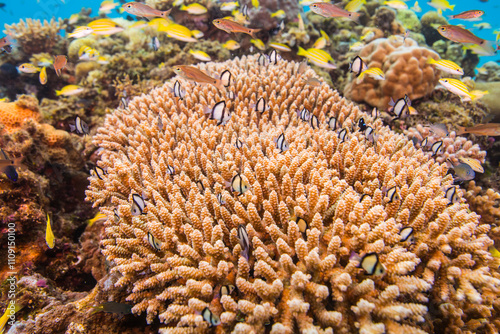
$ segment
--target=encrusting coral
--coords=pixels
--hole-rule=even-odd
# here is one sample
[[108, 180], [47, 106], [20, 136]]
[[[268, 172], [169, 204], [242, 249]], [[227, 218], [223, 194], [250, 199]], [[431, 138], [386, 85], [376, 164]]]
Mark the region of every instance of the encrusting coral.
[[384, 72], [385, 80], [377, 80], [370, 78], [366, 78], [360, 83], [356, 84], [356, 77], [352, 75], [352, 81], [346, 85], [344, 90], [346, 97], [358, 102], [364, 102], [385, 110], [392, 97], [395, 101], [407, 94], [411, 100], [420, 98], [432, 92], [439, 79], [439, 72], [426, 62], [428, 58], [439, 59], [439, 55], [431, 49], [419, 47], [417, 42], [409, 38], [404, 39], [400, 36], [392, 36], [388, 39], [383, 38], [370, 42], [360, 51], [359, 55], [365, 62], [369, 68], [378, 67]]
[[[487, 235], [490, 226], [482, 223], [462, 199], [451, 205], [444, 196], [446, 188], [453, 184], [445, 166], [430, 159], [404, 135], [395, 133], [358, 109], [325, 84], [315, 87], [307, 85], [303, 79], [316, 75], [309, 67], [300, 75], [298, 63], [281, 60], [267, 66], [258, 65], [258, 55], [218, 63], [199, 64], [199, 68], [214, 76], [227, 69], [234, 75], [230, 89], [237, 93], [234, 99], [211, 85], [202, 86], [177, 78], [150, 93], [133, 99], [126, 109], [119, 109], [109, 116], [94, 138], [94, 143], [102, 149], [99, 165], [106, 173], [91, 177], [87, 197], [107, 215], [102, 248], [113, 273], [121, 274], [114, 287], [129, 290], [127, 300], [134, 303], [133, 313], [146, 313], [150, 323], [157, 315], [166, 326], [161, 333], [208, 332], [209, 324], [201, 315], [207, 308], [222, 321], [218, 332], [251, 333], [283, 333], [306, 332], [335, 333], [432, 332], [439, 327], [455, 332], [499, 330], [500, 324], [496, 323], [500, 275], [487, 248], [494, 243]], [[354, 251], [361, 256], [375, 251], [386, 271], [385, 275], [371, 276], [350, 256]], [[224, 99], [232, 117], [223, 127], [203, 112]], [[227, 189], [226, 184], [238, 173], [250, 185], [249, 190], [236, 197], [241, 187]], [[355, 130], [361, 117], [376, 130], [373, 139]], [[348, 135], [341, 140], [339, 130], [333, 131], [325, 124], [333, 115]], [[174, 80], [178, 80], [187, 93], [183, 100], [175, 98], [171, 90]], [[132, 199], [145, 198], [144, 214], [132, 215]], [[296, 114], [306, 107], [319, 121], [303, 122]], [[253, 107], [262, 96], [271, 108], [261, 113]], [[275, 141], [283, 133], [290, 148], [282, 153]], [[403, 240], [400, 229], [411, 226], [414, 239]], [[220, 293], [223, 285], [235, 285], [236, 292]], [[242, 239], [242, 228], [248, 235], [249, 250]], [[393, 186], [399, 196], [385, 195]], [[235, 144], [238, 139], [243, 143], [238, 149]], [[299, 216], [308, 224], [297, 223]]]
[[[10, 133], [20, 129], [22, 125], [26, 120], [31, 119], [37, 121], [41, 118], [38, 108], [38, 102], [36, 99], [29, 96], [21, 96], [17, 101], [13, 102], [0, 102], [0, 122], [4, 127], [4, 132]], [[33, 102], [34, 99], [37, 102]]]
[[53, 17], [50, 21], [44, 20], [43, 23], [39, 20], [35, 20], [27, 17], [26, 21], [21, 19], [19, 23], [9, 25], [5, 23], [5, 30], [4, 32], [17, 41], [25, 54], [33, 54], [43, 52], [50, 52], [60, 38], [59, 31], [66, 27], [62, 19], [56, 21]]

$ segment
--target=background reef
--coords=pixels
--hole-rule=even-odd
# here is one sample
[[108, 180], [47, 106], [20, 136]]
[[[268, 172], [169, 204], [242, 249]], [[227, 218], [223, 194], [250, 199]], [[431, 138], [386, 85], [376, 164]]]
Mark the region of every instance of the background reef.
[[[0, 53], [0, 146], [11, 159], [23, 158], [17, 182], [0, 174], [0, 267], [2, 279], [0, 307], [8, 304], [7, 224], [16, 222], [17, 302], [23, 306], [8, 333], [103, 333], [254, 332], [289, 333], [303, 331], [322, 333], [343, 332], [489, 333], [499, 331], [499, 259], [492, 250], [500, 247], [499, 143], [492, 137], [457, 133], [458, 127], [499, 121], [500, 66], [494, 60], [481, 65], [484, 58], [441, 36], [435, 28], [449, 22], [435, 11], [396, 10], [369, 0], [359, 10], [360, 22], [317, 15], [295, 1], [241, 1], [235, 12], [223, 11], [219, 2], [200, 2], [208, 11], [191, 15], [169, 0], [149, 0], [145, 3], [163, 11], [174, 7], [168, 20], [133, 18], [124, 13], [96, 13], [84, 8], [70, 18], [26, 19], [5, 24], [4, 34], [13, 40], [13, 51]], [[453, 60], [464, 69], [467, 87], [490, 93], [470, 103], [435, 85], [446, 74], [427, 63], [428, 58]], [[233, 80], [225, 91], [187, 81], [174, 74], [173, 65], [195, 65], [214, 76], [229, 68]], [[320, 46], [334, 60], [336, 70], [313, 65], [300, 69], [298, 50]], [[73, 38], [67, 36], [78, 27], [119, 15], [111, 21], [122, 32]], [[230, 15], [249, 27], [263, 29], [253, 37], [220, 31], [211, 23], [213, 19]], [[381, 67], [387, 79], [383, 82], [367, 77], [359, 85], [348, 64], [359, 54], [370, 67]], [[471, 181], [453, 182], [453, 167], [465, 158], [476, 159], [485, 169]], [[400, 121], [387, 111], [390, 98], [397, 100], [407, 94], [418, 113]], [[368, 275], [352, 254], [376, 253], [386, 275]], [[203, 111], [224, 99], [232, 117], [226, 125], [218, 126]], [[258, 55], [271, 53], [271, 43], [285, 43], [292, 51], [278, 51], [283, 60], [262, 65]], [[239, 173], [251, 188], [239, 197], [225, 184]], [[47, 84], [40, 83], [40, 73], [21, 73], [18, 69], [24, 62], [47, 70]], [[132, 193], [146, 200], [146, 214], [131, 216]], [[244, 256], [238, 226], [243, 225], [251, 243], [248, 259]], [[77, 116], [89, 125], [89, 135], [70, 133]], [[59, 77], [54, 71], [53, 58], [64, 54], [68, 61]], [[47, 213], [55, 235], [55, 248], [46, 247]], [[223, 324], [213, 327], [201, 316], [207, 307]], [[74, 95], [58, 95], [56, 90], [75, 84], [84, 90]], [[280, 153], [275, 141], [283, 133], [291, 149]], [[430, 144], [443, 141], [442, 153], [436, 154], [422, 142], [426, 137]], [[181, 100], [175, 97], [172, 88], [177, 79], [187, 95]], [[253, 107], [262, 96], [271, 108], [260, 114]], [[299, 119], [301, 109], [307, 108], [319, 123]], [[451, 203], [444, 195], [454, 184], [458, 198]], [[412, 227], [413, 241], [402, 239], [401, 228]], [[186, 36], [171, 30], [171, 20], [185, 28]], [[203, 51], [211, 58], [205, 65], [192, 52]], [[371, 138], [360, 125], [360, 118], [375, 131]], [[148, 240], [148, 232], [162, 245], [156, 251]], [[391, 201], [387, 191], [394, 186], [400, 199]], [[221, 295], [221, 286], [234, 286], [235, 292]], [[434, 124], [445, 124], [446, 132], [432, 130]], [[86, 46], [96, 57], [86, 58], [82, 51]], [[105, 177], [97, 177], [95, 166], [103, 168]], [[248, 5], [248, 17], [242, 16], [242, 5]], [[298, 217], [305, 219], [307, 229], [298, 224]], [[230, 40], [238, 41], [238, 47], [227, 47]], [[335, 117], [335, 130], [328, 124]], [[197, 38], [187, 44], [182, 38]], [[330, 39], [318, 42], [326, 34]]]

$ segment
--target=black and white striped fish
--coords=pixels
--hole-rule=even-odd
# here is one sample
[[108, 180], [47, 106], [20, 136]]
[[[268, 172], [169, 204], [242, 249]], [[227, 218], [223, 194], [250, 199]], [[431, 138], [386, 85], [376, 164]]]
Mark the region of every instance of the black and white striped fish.
[[414, 231], [412, 227], [406, 227], [402, 229], [401, 228], [400, 234], [401, 238], [401, 242], [405, 242], [407, 241], [411, 243], [413, 243], [415, 240], [414, 235]]
[[160, 251], [161, 249], [162, 242], [160, 241], [149, 232], [147, 234], [147, 238], [148, 242], [156, 251]]
[[266, 100], [262, 97], [258, 99], [256, 104], [251, 104], [251, 107], [256, 109], [253, 110], [260, 112], [261, 114], [268, 110], [270, 108], [268, 104], [267, 106]]
[[308, 122], [310, 118], [311, 114], [310, 111], [305, 108], [304, 107], [301, 111], [297, 110], [297, 116], [303, 121]]
[[232, 79], [232, 75], [230, 71], [228, 70], [224, 70], [221, 74], [220, 79], [224, 87], [228, 87], [232, 85], [233, 84]]
[[173, 89], [171, 89], [171, 92], [173, 92], [175, 97], [180, 98], [178, 99], [183, 100], [185, 96], [186, 92], [181, 86], [178, 80], [175, 81]]
[[104, 175], [106, 175], [106, 173], [103, 169], [98, 166], [94, 166], [93, 169], [95, 175], [101, 180], [103, 180]]
[[336, 130], [338, 126], [338, 122], [336, 117], [332, 116], [328, 119], [327, 124], [329, 128], [329, 129], [334, 131]]
[[314, 129], [318, 129], [319, 127], [319, 122], [318, 118], [314, 115], [311, 115], [309, 121], [310, 126]]
[[69, 125], [70, 126], [70, 130], [71, 132], [75, 132], [80, 135], [88, 135], [89, 133], [89, 128], [88, 124], [84, 121], [78, 116], [76, 116], [74, 123]]
[[206, 108], [205, 109], [205, 113], [209, 113], [210, 114], [209, 119], [213, 119], [218, 121], [217, 125], [224, 125], [228, 122], [231, 117], [231, 112], [226, 107], [226, 103], [225, 101], [221, 101], [217, 103], [216, 103], [212, 109]]
[[248, 260], [250, 246], [249, 239], [246, 228], [244, 225], [240, 224], [237, 229], [237, 233], [241, 248], [242, 248], [242, 255]]
[[146, 204], [142, 196], [138, 194], [133, 194], [132, 197], [132, 204], [131, 211], [132, 216], [138, 216], [146, 213], [143, 211], [145, 210]]
[[358, 75], [369, 68], [368, 67], [364, 61], [358, 56], [356, 56], [353, 61], [349, 64], [349, 71], [356, 74], [356, 76], [360, 76]]
[[281, 55], [274, 49], [270, 52], [270, 53], [268, 57], [271, 64], [277, 64], [278, 61], [282, 59]]
[[220, 318], [217, 315], [213, 314], [211, 310], [207, 307], [205, 307], [202, 312], [202, 316], [204, 320], [205, 321], [209, 323], [209, 327], [212, 327], [217, 326], [221, 324]]
[[175, 167], [170, 165], [167, 165], [167, 168], [166, 173], [169, 175], [175, 175]]
[[451, 205], [455, 203], [459, 203], [460, 201], [460, 200], [457, 193], [457, 188], [454, 186], [447, 188], [445, 192], [445, 197], [448, 201], [448, 205]]
[[443, 141], [438, 141], [431, 145], [431, 150], [433, 153], [432, 157], [433, 156], [437, 156], [435, 155], [442, 154], [443, 152]]
[[284, 133], [282, 133], [278, 138], [274, 140], [277, 148], [281, 151], [281, 154], [289, 149], [289, 143], [286, 141]]

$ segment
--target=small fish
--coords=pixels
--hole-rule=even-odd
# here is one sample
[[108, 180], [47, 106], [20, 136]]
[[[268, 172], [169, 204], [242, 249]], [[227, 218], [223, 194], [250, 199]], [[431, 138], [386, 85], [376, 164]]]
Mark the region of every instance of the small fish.
[[464, 73], [463, 69], [458, 65], [455, 62], [447, 60], [442, 59], [438, 60], [434, 60], [433, 58], [427, 58], [427, 63], [432, 65], [441, 70], [445, 72], [457, 75], [463, 75]]
[[260, 50], [264, 51], [266, 49], [265, 45], [262, 40], [258, 39], [251, 39], [250, 41], [254, 46]]
[[84, 61], [92, 61], [97, 60], [100, 54], [97, 50], [85, 45], [80, 48], [78, 53], [79, 57], [79, 60]]
[[443, 86], [449, 91], [459, 96], [462, 101], [470, 101], [474, 99], [475, 99], [475, 97], [471, 95], [468, 86], [467, 86], [461, 81], [456, 79], [450, 78], [441, 78], [440, 80], [439, 78], [439, 83]]
[[226, 285], [221, 286], [220, 291], [220, 295], [222, 296], [226, 295], [230, 295], [235, 291], [236, 287], [234, 285], [230, 284]]
[[100, 180], [104, 180], [104, 176], [107, 174], [102, 168], [98, 166], [94, 166], [92, 170], [94, 172], [95, 176], [97, 176]]
[[245, 225], [241, 224], [238, 226], [237, 233], [238, 237], [242, 251], [243, 255], [247, 260], [249, 255], [250, 245], [249, 238], [247, 233]]
[[157, 251], [161, 251], [161, 248], [162, 242], [159, 240], [149, 232], [147, 234], [147, 238], [148, 242], [151, 246], [151, 247]]
[[301, 111], [297, 110], [297, 114], [298, 118], [302, 120], [303, 121], [308, 122], [310, 118], [310, 114], [311, 115], [310, 111], [305, 108], [304, 107]]
[[132, 201], [131, 212], [132, 216], [137, 216], [145, 214], [144, 209], [145, 211], [146, 204], [143, 197], [141, 195], [137, 194], [133, 194], [132, 197]]
[[263, 54], [261, 54], [258, 59], [258, 64], [261, 66], [265, 66], [269, 65], [269, 57], [267, 55]]
[[390, 203], [401, 200], [401, 199], [397, 190], [397, 188], [395, 185], [387, 190], [386, 196], [389, 198], [388, 203]]
[[367, 70], [368, 68], [367, 64], [358, 56], [356, 56], [353, 61], [349, 64], [349, 71], [356, 74], [358, 76], [363, 72]]
[[471, 94], [473, 98], [471, 99], [475, 100], [480, 99], [486, 95], [489, 94], [489, 91], [485, 91], [474, 90], [470, 91], [470, 95]]
[[47, 82], [47, 78], [46, 67], [42, 67], [42, 68], [39, 74], [39, 82], [43, 85], [45, 85]]
[[455, 173], [455, 177], [454, 180], [457, 181], [468, 181], [474, 179], [475, 175], [475, 173], [473, 169], [468, 164], [464, 163], [460, 163], [459, 165], [451, 167], [453, 168]]
[[465, 127], [457, 126], [458, 130], [457, 131], [457, 135], [462, 135], [467, 133], [481, 136], [500, 136], [500, 123], [488, 123], [486, 124], [481, 124], [471, 127]]
[[492, 246], [489, 246], [488, 250], [492, 256], [496, 258], [500, 258], [500, 251], [497, 250], [494, 245], [490, 245]]
[[172, 165], [167, 165], [166, 174], [169, 175], [175, 175], [175, 167], [171, 166]]
[[230, 90], [228, 92], [227, 90], [227, 95], [229, 99], [233, 100], [236, 99], [236, 95], [234, 91]]
[[56, 95], [58, 96], [62, 95], [63, 96], [70, 96], [77, 95], [83, 92], [84, 90], [84, 88], [80, 86], [76, 85], [67, 85], [60, 90], [56, 90]]
[[187, 5], [188, 6], [183, 5], [179, 8], [180, 10], [185, 11], [190, 14], [193, 15], [199, 15], [207, 13], [207, 11], [208, 11], [206, 7], [198, 3], [194, 3]]
[[406, 228], [401, 229], [400, 233], [401, 239], [400, 241], [402, 242], [406, 242], [407, 241], [411, 243], [414, 243], [415, 241], [413, 228], [409, 227], [404, 227]]
[[221, 73], [220, 78], [220, 79], [224, 87], [228, 87], [232, 85], [233, 83], [232, 79], [232, 75], [230, 71], [229, 70], [225, 70]]
[[429, 126], [431, 132], [437, 136], [440, 137], [447, 137], [449, 134], [448, 128], [447, 128], [446, 124], [441, 123], [437, 123]]
[[221, 3], [220, 11], [232, 11], [236, 9], [239, 5], [238, 1], [235, 1], [231, 2], [225, 2]]
[[330, 130], [334, 131], [336, 130], [338, 126], [338, 122], [336, 117], [332, 116], [328, 119], [327, 124]]
[[231, 117], [231, 112], [226, 108], [226, 104], [225, 101], [221, 101], [216, 103], [212, 109], [205, 107], [205, 113], [210, 114], [209, 119], [217, 120], [217, 125], [224, 125], [228, 122]]
[[173, 92], [175, 97], [181, 99], [179, 100], [183, 100], [185, 96], [186, 92], [181, 86], [178, 80], [175, 81], [173, 89], [170, 89], [171, 92]]
[[235, 144], [234, 144], [237, 149], [241, 149], [243, 146], [243, 142], [239, 139], [237, 137]]
[[448, 0], [432, 0], [426, 3], [428, 4], [428, 5], [436, 9], [438, 9], [438, 12], [440, 15], [442, 10], [446, 10], [448, 9], [452, 11], [454, 10], [455, 5], [450, 5]]
[[452, 186], [452, 187], [447, 188], [445, 192], [445, 197], [448, 201], [448, 205], [450, 205], [461, 202], [460, 201], [460, 200], [457, 193], [457, 188], [456, 186]]
[[357, 52], [361, 50], [365, 45], [363, 42], [356, 42], [351, 45], [350, 44], [349, 50], [355, 52]]
[[209, 323], [209, 327], [212, 327], [217, 326], [221, 324], [220, 318], [217, 315], [213, 314], [211, 310], [207, 307], [205, 307], [202, 312], [202, 316], [204, 320], [205, 321]]
[[276, 50], [277, 49], [273, 49], [269, 54], [268, 56], [270, 64], [277, 64], [278, 61], [282, 59], [281, 57]]
[[47, 218], [46, 237], [46, 241], [47, 245], [50, 249], [54, 248], [55, 244], [55, 238], [51, 228], [50, 218], [48, 212], [47, 214]]
[[121, 8], [126, 12], [133, 15], [143, 17], [158, 17], [167, 18], [172, 9], [165, 11], [160, 11], [153, 8], [145, 4], [138, 2], [130, 2], [123, 4]]
[[106, 18], [107, 19], [99, 19], [91, 22], [87, 24], [87, 26], [93, 29], [93, 34], [96, 35], [112, 35], [123, 31], [124, 29], [122, 27], [118, 26], [118, 24], [111, 20]]
[[89, 133], [89, 129], [88, 124], [84, 121], [78, 116], [76, 116], [74, 123], [76, 124], [70, 124], [70, 130], [71, 132], [75, 132], [80, 135], [82, 134], [84, 135], [88, 135]]
[[286, 141], [284, 133], [277, 137], [279, 138], [274, 139], [275, 145], [276, 143], [276, 149], [277, 147], [280, 151], [281, 154], [289, 149], [289, 143]]
[[160, 114], [158, 116], [157, 123], [157, 127], [160, 132], [162, 132], [164, 130], [164, 126], [162, 118]]
[[108, 1], [106, 0], [102, 2], [98, 11], [99, 14], [107, 14], [111, 13], [112, 10], [120, 4], [113, 1]]
[[230, 183], [229, 184], [231, 191], [234, 192], [238, 193], [238, 196], [244, 194], [249, 188], [249, 186], [247, 182], [243, 180], [240, 174], [236, 174], [232, 179]]
[[373, 128], [369, 126], [368, 126], [364, 132], [366, 138], [369, 142], [374, 143], [378, 138], [379, 137], [375, 135], [375, 132]]
[[310, 120], [309, 118], [309, 123], [312, 128], [314, 129], [318, 129], [319, 127], [319, 120], [316, 115], [311, 115]]
[[205, 187], [201, 181], [199, 179], [196, 183], [197, 186], [201, 193], [204, 193], [205, 189]]
[[421, 141], [420, 146], [421, 148], [425, 148], [427, 147], [429, 143], [428, 142], [428, 137], [426, 137]]
[[474, 24], [473, 27], [480, 29], [478, 30], [488, 29], [492, 29], [492, 28], [491, 24], [490, 24], [486, 22], [481, 22], [483, 23]]
[[435, 142], [431, 147], [431, 151], [433, 152], [433, 156], [435, 156], [443, 153], [443, 141], [442, 140]]
[[258, 8], [260, 4], [259, 1], [260, 0], [251, 0], [252, 4], [252, 5], [254, 8]]
[[151, 47], [154, 51], [158, 51], [158, 50], [160, 47], [160, 42], [158, 38], [159, 37], [154, 36], [153, 38], [152, 36], [151, 43]]
[[327, 40], [323, 37], [319, 37], [315, 42], [312, 47], [318, 49], [323, 49], [327, 44]]
[[296, 54], [300, 56], [304, 56], [307, 58], [314, 64], [317, 66], [328, 69], [334, 69], [337, 67], [333, 64], [329, 62], [332, 61], [333, 63], [333, 58], [326, 52], [324, 50], [311, 48], [306, 50], [299, 46], [299, 50]]
[[114, 313], [122, 315], [132, 314], [132, 309], [133, 305], [130, 305], [122, 303], [115, 302], [111, 301], [113, 302], [105, 302], [93, 308], [92, 314], [99, 312]]
[[226, 19], [216, 19], [211, 22], [217, 27], [217, 28], [224, 31], [228, 33], [244, 33], [249, 35], [253, 38], [255, 39], [256, 37], [256, 33], [257, 33], [262, 29], [253, 29], [247, 28], [236, 22]]
[[87, 26], [80, 26], [75, 29], [74, 29], [72, 33], [68, 34], [68, 38], [74, 38], [76, 39], [85, 37], [93, 33], [94, 31], [93, 29]]
[[348, 18], [354, 21], [359, 21], [360, 13], [350, 12], [330, 3], [317, 2], [310, 5], [311, 11], [319, 15], [326, 17], [343, 17]]
[[114, 215], [113, 215], [115, 223], [118, 223], [120, 219], [120, 216], [117, 209], [115, 208], [113, 211]]
[[23, 73], [30, 73], [28, 74], [37, 73], [41, 69], [29, 63], [22, 63], [18, 68], [19, 71]]
[[271, 17], [273, 18], [280, 19], [284, 19], [286, 16], [286, 14], [284, 10], [280, 9], [273, 13], [271, 13]]
[[194, 50], [189, 50], [189, 54], [193, 55], [193, 57], [199, 60], [204, 61], [211, 61], [211, 57], [206, 53], [203, 51], [199, 50], [193, 51]]
[[418, 3], [418, 1], [417, 1], [413, 4], [415, 5], [410, 8], [410, 9], [417, 13], [423, 12], [422, 11], [422, 10]]
[[315, 87], [318, 87], [322, 85], [322, 83], [319, 79], [312, 77], [308, 78], [302, 78], [305, 84]]
[[11, 42], [8, 36], [6, 36], [0, 39], [0, 49], [7, 53], [10, 53], [12, 50]]
[[367, 42], [371, 41], [375, 36], [375, 35], [374, 31], [368, 31], [365, 35], [361, 36], [360, 40]]
[[214, 78], [208, 75], [204, 72], [193, 66], [185, 65], [178, 65], [173, 67], [174, 72], [180, 76], [187, 80], [193, 81], [201, 84], [205, 84], [205, 83], [213, 85], [219, 89], [224, 91], [224, 85], [220, 79]]
[[72, 25], [76, 24], [81, 17], [79, 14], [73, 14], [69, 17], [68, 22], [71, 26]]
[[4, 314], [0, 318], [0, 333], [4, 334], [5, 328], [5, 327], [10, 318], [10, 317], [14, 316], [17, 312], [23, 308], [22, 304], [15, 300], [11, 299], [8, 303], [5, 310]]
[[268, 44], [270, 48], [271, 46], [272, 48], [282, 52], [290, 52], [292, 49], [287, 45], [282, 43], [272, 42]]
[[277, 26], [273, 28], [268, 32], [270, 36], [274, 36], [278, 35], [283, 31], [285, 27], [284, 20], [281, 20], [281, 21]]
[[392, 108], [392, 112], [396, 115], [396, 119], [403, 119], [407, 117], [410, 113], [408, 101], [406, 94], [405, 97], [398, 99], [395, 103], [392, 97], [389, 103], [389, 104]]
[[201, 38], [205, 35], [204, 34], [202, 31], [198, 30], [194, 29], [196, 30], [191, 30], [192, 36], [197, 39]]
[[385, 267], [380, 263], [379, 258], [377, 253], [373, 252], [364, 255], [361, 259], [360, 263], [360, 267], [364, 269], [368, 275], [380, 276], [385, 274]]
[[226, 202], [223, 197], [222, 193], [218, 193], [220, 194], [217, 194], [217, 200], [220, 205], [225, 205], [226, 203]]
[[377, 107], [374, 107], [371, 112], [371, 115], [374, 120], [378, 118], [380, 115], [380, 113]]
[[0, 172], [5, 173], [8, 178], [13, 182], [17, 182], [19, 176], [17, 172], [16, 167], [19, 168], [24, 168], [21, 162], [23, 159], [23, 157], [16, 158], [12, 159], [9, 158], [3, 149], [0, 149], [1, 158], [0, 161]]
[[359, 130], [363, 132], [364, 131], [367, 129], [367, 126], [365, 121], [363, 117], [362, 117], [358, 120], [358, 124]]
[[345, 128], [341, 130], [338, 135], [338, 138], [341, 139], [341, 143], [345, 142], [347, 138], [347, 131]]
[[344, 8], [346, 11], [351, 12], [357, 12], [364, 6], [362, 5], [366, 5], [366, 0], [350, 0]]
[[107, 220], [107, 216], [99, 212], [93, 218], [88, 220], [88, 226], [90, 227], [95, 223], [103, 222]]
[[384, 5], [388, 6], [395, 9], [408, 9], [408, 5], [402, 1], [398, 0], [393, 0], [389, 1], [384, 1], [383, 4]]
[[448, 20], [454, 19], [471, 20], [475, 20], [482, 16], [484, 13], [484, 11], [480, 10], [467, 10], [469, 11], [465, 11], [459, 14], [448, 16]]
[[58, 77], [59, 76], [60, 76], [63, 70], [67, 63], [67, 57], [64, 55], [58, 55], [54, 57], [54, 64], [53, 62], [54, 69]]
[[252, 103], [251, 107], [256, 109], [253, 110], [260, 112], [261, 114], [268, 110], [270, 108], [268, 104], [267, 106], [265, 99], [262, 97], [258, 99], [256, 104], [254, 106]]
[[190, 29], [182, 25], [173, 23], [163, 27], [163, 26], [158, 29], [158, 31], [167, 33], [167, 37], [168, 37], [185, 42], [195, 42], [199, 41], [196, 38], [192, 37], [193, 35], [191, 30]]
[[478, 37], [468, 30], [459, 26], [449, 25], [443, 25], [438, 27], [439, 34], [448, 39], [455, 42], [460, 43], [467, 43], [476, 44], [482, 47], [486, 50], [493, 49], [490, 42]]
[[239, 43], [233, 40], [228, 40], [223, 44], [221, 45], [225, 48], [232, 51], [239, 49], [242, 46]]
[[367, 75], [371, 77], [376, 80], [385, 80], [385, 77], [383, 72], [380, 68], [374, 67], [372, 68], [370, 68], [360, 73], [357, 79], [356, 83], [359, 84], [363, 81], [365, 75]]
[[38, 60], [37, 66], [44, 67], [48, 67], [52, 65], [53, 64], [53, 60], [46, 57], [43, 57]]

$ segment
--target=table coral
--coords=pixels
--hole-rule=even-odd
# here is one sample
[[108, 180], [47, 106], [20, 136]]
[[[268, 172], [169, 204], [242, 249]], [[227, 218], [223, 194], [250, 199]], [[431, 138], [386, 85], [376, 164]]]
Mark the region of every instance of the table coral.
[[26, 120], [31, 119], [37, 121], [41, 118], [39, 113], [37, 104], [32, 104], [29, 97], [24, 96], [13, 102], [0, 102], [0, 124], [4, 124], [4, 132], [11, 133], [20, 129], [22, 125]]
[[[449, 206], [443, 190], [452, 184], [447, 168], [431, 159], [402, 134], [397, 134], [365, 114], [323, 83], [318, 87], [307, 86], [298, 73], [299, 64], [282, 60], [275, 65], [259, 66], [256, 55], [219, 63], [199, 64], [199, 68], [213, 75], [229, 69], [234, 77], [235, 99], [209, 85], [200, 86], [177, 77], [146, 95], [134, 98], [127, 107], [110, 114], [94, 138], [94, 143], [102, 149], [99, 166], [107, 171], [101, 178], [91, 176], [86, 198], [108, 216], [101, 246], [114, 274], [120, 274], [114, 289], [126, 291], [134, 313], [146, 313], [149, 323], [157, 317], [167, 326], [160, 333], [208, 332], [210, 326], [199, 313], [207, 307], [222, 320], [218, 332], [251, 333], [334, 332], [338, 333], [433, 332], [438, 326], [454, 332], [495, 330], [497, 310], [500, 275], [487, 248], [494, 242], [487, 236], [489, 225], [481, 224], [464, 200]], [[350, 257], [352, 251], [361, 255], [376, 251], [387, 272], [382, 276], [369, 276]], [[204, 114], [204, 108], [224, 99], [232, 115], [226, 126], [218, 126]], [[353, 127], [361, 116], [374, 128], [378, 137], [375, 146]], [[238, 172], [251, 188], [239, 197], [234, 195], [225, 186]], [[335, 116], [349, 135], [344, 142], [324, 124], [330, 116]], [[307, 107], [319, 120], [319, 127], [314, 128], [299, 119], [296, 111]], [[144, 214], [132, 216], [132, 194], [145, 197], [146, 205]], [[250, 248], [247, 259], [244, 255], [238, 232], [241, 225], [247, 231]], [[188, 93], [183, 100], [176, 99], [171, 90], [176, 79]], [[255, 112], [252, 106], [262, 96], [271, 108], [262, 114]], [[404, 227], [413, 227], [415, 242], [403, 241], [399, 231]], [[274, 140], [283, 133], [290, 147], [285, 153], [277, 149]], [[390, 201], [383, 190], [396, 186], [400, 199]], [[225, 284], [235, 284], [237, 291], [221, 296], [220, 289]], [[161, 243], [156, 251], [148, 241], [148, 232]], [[304, 218], [307, 228], [301, 231], [293, 216]], [[302, 76], [315, 76], [314, 71], [308, 68]], [[244, 144], [239, 150], [235, 145], [237, 138]]]
[[60, 39], [59, 30], [66, 28], [66, 26], [61, 18], [56, 21], [53, 17], [50, 21], [44, 20], [43, 23], [39, 20], [34, 20], [28, 17], [25, 21], [21, 19], [19, 23], [9, 25], [5, 23], [5, 30], [4, 32], [17, 41], [25, 54], [33, 54], [43, 52], [50, 52], [54, 46]]
[[439, 79], [439, 72], [426, 62], [428, 58], [439, 59], [439, 55], [432, 50], [423, 47], [419, 47], [417, 42], [409, 38], [403, 43], [402, 36], [393, 36], [389, 38], [378, 39], [369, 43], [360, 51], [359, 55], [369, 67], [379, 67], [385, 74], [385, 80], [381, 81], [366, 77], [361, 84], [357, 84], [354, 75], [344, 90], [345, 96], [359, 102], [364, 102], [384, 110], [388, 108], [388, 103], [392, 97], [395, 101], [407, 94], [412, 100], [420, 98], [432, 92]]

